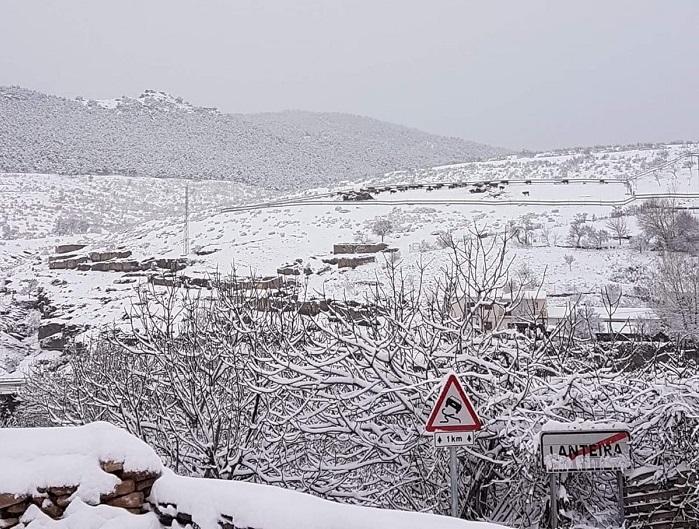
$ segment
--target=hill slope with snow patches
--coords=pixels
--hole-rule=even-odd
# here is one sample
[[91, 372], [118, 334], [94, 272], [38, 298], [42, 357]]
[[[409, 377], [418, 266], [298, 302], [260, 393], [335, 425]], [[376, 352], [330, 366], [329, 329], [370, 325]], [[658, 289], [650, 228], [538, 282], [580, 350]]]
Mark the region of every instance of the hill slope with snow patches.
[[[530, 156], [512, 156], [487, 162], [477, 162], [389, 174], [354, 185], [319, 189], [285, 196], [227, 182], [199, 182], [103, 176], [73, 178], [53, 175], [0, 175], [0, 189], [14, 198], [4, 215], [14, 237], [0, 242], [0, 336], [6, 335], [0, 342], [0, 376], [20, 372], [27, 366], [24, 356], [47, 357], [47, 332], [72, 326], [88, 333], [102, 325], [121, 324], [135, 297], [135, 288], [165, 270], [143, 267], [149, 263], [175, 263], [183, 254], [182, 198], [185, 185], [189, 184], [194, 212], [189, 223], [190, 251], [182, 274], [200, 281], [235, 267], [239, 275], [277, 276], [280, 269], [306, 284], [309, 297], [360, 298], [385, 275], [387, 259], [398, 259], [408, 278], [417, 279], [422, 264], [433, 276], [449, 261], [448, 251], [438, 245], [441, 232], [459, 238], [478, 225], [491, 233], [527, 223], [532, 226], [531, 243], [511, 246], [514, 276], [543, 278], [544, 289], [563, 303], [579, 295], [598, 296], [601, 287], [610, 284], [623, 288], [625, 302], [637, 307], [645, 305], [637, 291], [638, 282], [657, 257], [651, 252], [638, 253], [628, 241], [608, 240], [601, 249], [571, 247], [567, 240], [570, 222], [577, 213], [586, 212], [590, 226], [604, 229], [614, 205], [642, 203], [642, 193], [699, 193], [696, 165], [689, 165], [685, 153], [699, 150], [697, 145], [676, 144], [636, 148], [614, 148]], [[379, 241], [370, 228], [377, 217], [389, 219], [394, 227], [385, 242], [397, 252], [374, 254], [375, 260], [352, 267], [339, 266], [332, 245], [359, 239]], [[58, 234], [45, 219], [67, 208], [74, 215], [82, 213], [89, 220], [86, 233]], [[73, 255], [83, 260], [82, 269], [49, 269], [49, 258], [55, 259], [54, 246], [70, 243], [87, 245]], [[141, 267], [140, 271], [98, 271], [89, 254], [107, 251], [130, 252], [123, 266]], [[40, 287], [52, 309], [32, 315], [27, 308]], [[359, 202], [344, 200], [350, 190], [371, 189], [373, 199]], [[639, 233], [634, 216], [627, 217], [631, 237]], [[80, 200], [74, 205], [64, 199], [80, 190]], [[47, 328], [39, 342], [31, 327]], [[31, 192], [44, 189], [42, 200], [32, 198]], [[696, 199], [686, 198], [681, 201], [695, 207]], [[150, 209], [144, 210], [142, 198], [147, 196]], [[48, 348], [61, 341], [48, 337]], [[571, 265], [565, 262], [566, 255], [575, 258]]]
[[76, 174], [115, 174], [164, 178], [178, 177], [199, 180], [222, 180], [280, 189], [325, 185], [377, 175], [392, 170], [459, 161], [467, 161], [500, 154], [503, 150], [459, 139], [432, 135], [413, 129], [354, 115], [304, 112], [287, 112], [249, 115], [220, 113], [214, 109], [197, 107], [162, 92], [147, 91], [137, 98], [123, 97], [111, 100], [69, 100], [15, 87], [0, 87], [0, 172]]

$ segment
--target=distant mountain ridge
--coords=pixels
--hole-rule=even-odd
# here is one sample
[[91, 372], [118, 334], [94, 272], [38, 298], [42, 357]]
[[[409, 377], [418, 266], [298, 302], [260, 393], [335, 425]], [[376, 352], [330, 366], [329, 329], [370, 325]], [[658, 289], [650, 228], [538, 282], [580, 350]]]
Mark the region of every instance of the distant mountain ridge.
[[439, 136], [365, 117], [346, 114], [297, 111], [256, 114], [224, 114], [213, 108], [197, 107], [165, 93], [149, 90], [136, 98], [125, 97], [109, 100], [66, 99], [16, 87], [0, 87], [0, 172], [23, 172], [73, 174], [121, 174], [137, 176], [232, 180], [243, 183], [281, 189], [330, 185], [346, 180], [354, 180], [398, 170], [491, 157], [507, 151], [457, 138]]

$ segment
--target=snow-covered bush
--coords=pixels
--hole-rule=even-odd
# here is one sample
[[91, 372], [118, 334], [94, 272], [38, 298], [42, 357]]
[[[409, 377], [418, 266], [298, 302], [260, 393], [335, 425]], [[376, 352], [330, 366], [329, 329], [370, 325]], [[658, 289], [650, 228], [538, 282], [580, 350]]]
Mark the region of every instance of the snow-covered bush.
[[587, 219], [587, 214], [583, 213], [580, 213], [575, 215], [574, 219], [570, 225], [568, 237], [568, 243], [576, 247], [580, 247], [583, 237], [585, 237], [588, 232], [589, 226], [586, 225]]
[[[564, 322], [550, 334], [486, 330], [487, 314], [507, 314], [519, 304], [517, 292], [505, 299], [502, 294], [511, 292], [509, 238], [473, 235], [450, 247], [451, 261], [436, 281], [407, 280], [399, 265], [387, 266], [388, 279], [364, 305], [327, 303], [320, 313], [304, 302], [301, 290], [276, 296], [241, 290], [228, 280], [210, 298], [197, 297], [192, 291], [144, 291], [135, 309], [132, 333], [105, 332], [87, 351], [70, 356], [68, 369], [37, 371], [25, 392], [25, 413], [58, 424], [76, 424], [98, 418], [119, 424], [155, 446], [167, 464], [183, 473], [279, 485], [350, 503], [443, 513], [448, 512], [447, 455], [425, 435], [424, 424], [441, 378], [450, 371], [456, 372], [470, 393], [485, 425], [475, 446], [460, 449], [460, 511], [468, 518], [486, 517], [505, 504], [512, 507], [513, 519], [535, 522], [543, 517], [548, 488], [537, 454], [539, 429], [547, 421], [616, 421], [631, 427], [637, 465], [653, 464], [670, 469], [681, 463], [697, 466], [699, 441], [699, 379], [695, 362], [683, 352], [657, 356], [636, 345], [591, 343], [576, 337], [575, 321]], [[613, 502], [603, 488], [590, 485], [599, 477], [571, 476], [563, 481], [570, 499], [565, 515], [580, 516]]]
[[54, 230], [55, 235], [65, 235], [82, 234], [87, 233], [89, 226], [88, 222], [86, 220], [76, 217], [67, 217], [61, 216], [56, 219]]
[[653, 199], [641, 205], [637, 210], [638, 222], [647, 240], [651, 241], [657, 249], [675, 251], [693, 251], [699, 244], [699, 220], [693, 215], [687, 211], [678, 209], [674, 203], [668, 200]]
[[659, 265], [647, 282], [647, 289], [650, 295], [652, 304], [665, 323], [668, 331], [678, 338], [688, 337], [694, 339], [699, 338], [699, 260], [695, 257], [691, 257], [681, 254], [667, 252], [659, 260]]

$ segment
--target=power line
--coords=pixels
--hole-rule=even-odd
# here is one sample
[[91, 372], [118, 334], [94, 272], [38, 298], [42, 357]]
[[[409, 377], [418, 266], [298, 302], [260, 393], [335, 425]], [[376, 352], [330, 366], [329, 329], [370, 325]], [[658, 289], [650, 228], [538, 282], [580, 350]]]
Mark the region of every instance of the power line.
[[673, 159], [667, 161], [659, 165], [653, 167], [644, 171], [634, 174], [627, 178], [630, 180], [636, 180], [642, 177], [660, 170], [670, 166], [687, 157], [693, 156], [693, 153], [686, 152]]

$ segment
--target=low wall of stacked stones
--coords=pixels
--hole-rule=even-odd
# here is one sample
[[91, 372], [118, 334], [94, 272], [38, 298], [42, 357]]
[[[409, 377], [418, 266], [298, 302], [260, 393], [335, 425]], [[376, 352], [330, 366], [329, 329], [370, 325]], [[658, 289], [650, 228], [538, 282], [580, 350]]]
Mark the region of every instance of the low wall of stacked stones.
[[[62, 517], [79, 485], [80, 484], [50, 486], [38, 488], [35, 495], [20, 495], [3, 493], [0, 479], [0, 529], [9, 529], [19, 525], [21, 517], [31, 505], [35, 505], [54, 520]], [[151, 510], [146, 500], [150, 494], [153, 484], [160, 474], [142, 471], [125, 471], [123, 463], [112, 461], [99, 462], [101, 467], [107, 473], [115, 475], [120, 481], [111, 493], [101, 495], [99, 504], [123, 508], [133, 513], [139, 514]]]

